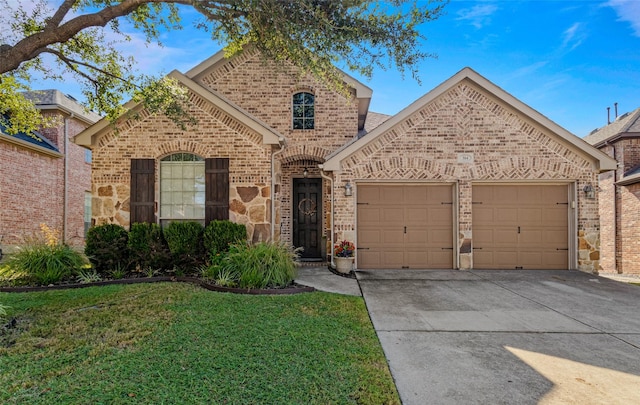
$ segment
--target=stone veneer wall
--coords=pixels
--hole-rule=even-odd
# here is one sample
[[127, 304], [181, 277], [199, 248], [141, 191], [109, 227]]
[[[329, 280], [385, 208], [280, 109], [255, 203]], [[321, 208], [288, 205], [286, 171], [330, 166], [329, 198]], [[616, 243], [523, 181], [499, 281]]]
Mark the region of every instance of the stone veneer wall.
[[249, 238], [255, 240], [267, 240], [270, 236], [271, 210], [271, 174], [270, 161], [271, 147], [262, 143], [262, 136], [245, 126], [195, 94], [190, 94], [190, 112], [198, 121], [198, 125], [183, 132], [164, 116], [150, 115], [142, 110], [140, 119], [120, 122], [117, 131], [111, 130], [101, 136], [93, 154], [92, 190], [93, 194], [93, 224], [116, 223], [129, 228], [130, 160], [137, 158], [150, 158], [156, 160], [156, 215], [158, 211], [159, 159], [175, 152], [187, 152], [196, 154], [204, 158], [230, 157], [230, 219], [247, 225]]
[[[553, 135], [548, 135], [534, 123], [522, 116], [469, 81], [463, 81], [349, 157], [342, 161], [342, 172], [335, 174], [336, 208], [335, 227], [338, 239], [344, 238], [353, 239], [355, 232], [355, 197], [346, 197], [340, 191], [346, 182], [356, 182], [366, 180], [458, 182], [459, 253], [459, 267], [463, 269], [473, 268], [472, 236], [472, 183], [479, 180], [522, 182], [533, 180], [565, 183], [576, 181], [578, 191], [588, 184], [596, 185], [597, 175], [590, 161], [567, 147]], [[597, 199], [584, 199], [580, 190], [577, 197], [578, 237], [578, 266], [581, 271], [596, 272], [599, 266], [599, 220]], [[459, 153], [473, 153], [473, 163], [459, 163]]]

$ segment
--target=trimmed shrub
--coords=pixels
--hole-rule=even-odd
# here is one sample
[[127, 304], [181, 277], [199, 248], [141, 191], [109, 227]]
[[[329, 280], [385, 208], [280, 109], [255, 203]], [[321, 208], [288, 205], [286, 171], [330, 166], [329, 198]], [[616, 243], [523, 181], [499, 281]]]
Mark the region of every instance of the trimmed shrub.
[[172, 222], [162, 230], [168, 245], [174, 265], [181, 269], [194, 271], [196, 267], [201, 266], [204, 262], [204, 255], [203, 238], [204, 228], [200, 223], [192, 221], [193, 222]]
[[206, 252], [209, 256], [210, 261], [215, 262], [216, 260], [216, 255], [222, 255], [227, 252], [228, 252], [231, 245], [244, 242], [247, 238], [246, 226], [242, 224], [238, 224], [227, 220], [214, 220], [207, 225], [204, 231], [204, 247]]
[[162, 229], [158, 224], [152, 223], [133, 223], [129, 232], [128, 247], [129, 253], [132, 264], [139, 273], [148, 269], [170, 269], [172, 266], [170, 253], [163, 235]]
[[254, 245], [250, 245], [246, 243], [233, 245], [223, 261], [219, 274], [224, 272], [242, 288], [282, 288], [291, 284], [297, 274], [295, 262], [298, 256], [298, 250], [283, 243], [263, 242]]
[[128, 240], [128, 233], [124, 227], [116, 224], [105, 224], [103, 225], [95, 226], [89, 229], [86, 236], [85, 254], [98, 274], [102, 276], [107, 275], [112, 269], [126, 267], [129, 260], [127, 248]]

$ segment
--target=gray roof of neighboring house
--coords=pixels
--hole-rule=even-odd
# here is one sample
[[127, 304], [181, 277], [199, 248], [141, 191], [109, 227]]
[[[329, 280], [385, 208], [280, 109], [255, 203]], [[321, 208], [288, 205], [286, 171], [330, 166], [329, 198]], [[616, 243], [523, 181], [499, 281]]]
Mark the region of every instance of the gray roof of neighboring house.
[[599, 146], [607, 141], [617, 138], [620, 134], [637, 133], [640, 135], [640, 108], [633, 111], [623, 114], [618, 117], [611, 123], [601, 128], [594, 130], [587, 136], [583, 138], [588, 143], [595, 146]]
[[59, 153], [59, 149], [53, 143], [36, 131], [32, 132], [30, 135], [24, 132], [20, 132], [14, 135], [7, 135], [5, 132], [6, 128], [0, 120], [0, 137], [5, 137], [2, 139], [9, 140], [15, 140], [22, 141], [24, 145], [24, 143], [28, 143], [53, 152]]
[[52, 89], [47, 90], [40, 90], [24, 92], [24, 97], [34, 102], [39, 109], [58, 109], [74, 115], [78, 118], [90, 124], [97, 122], [101, 117], [97, 114], [91, 111], [89, 111], [74, 98], [64, 94], [58, 90]]
[[358, 138], [362, 137], [383, 123], [391, 117], [391, 115], [369, 111], [364, 125], [364, 129], [358, 132]]

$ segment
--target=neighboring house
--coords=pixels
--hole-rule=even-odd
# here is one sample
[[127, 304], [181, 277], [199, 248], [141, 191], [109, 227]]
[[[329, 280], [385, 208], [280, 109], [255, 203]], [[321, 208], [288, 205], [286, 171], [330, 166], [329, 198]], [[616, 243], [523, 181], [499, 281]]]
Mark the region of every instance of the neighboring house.
[[141, 113], [138, 120], [120, 119], [114, 126], [103, 120], [77, 136], [74, 142], [92, 149], [94, 158], [92, 180], [93, 224], [118, 223], [126, 227], [140, 221], [164, 223], [173, 220], [198, 220], [229, 219], [246, 225], [252, 241], [279, 239], [303, 249], [304, 260], [324, 260], [331, 252], [332, 243], [345, 238], [357, 242], [357, 268], [536, 268], [597, 270], [599, 261], [599, 227], [597, 198], [586, 198], [583, 187], [596, 185], [598, 173], [616, 168], [613, 160], [528, 107], [470, 69], [464, 69], [393, 117], [368, 112], [372, 90], [345, 74], [344, 79], [352, 90], [348, 99], [296, 71], [264, 63], [256, 52], [247, 51], [229, 60], [220, 52], [184, 74], [175, 71], [170, 74], [190, 91], [190, 113], [199, 120], [198, 126], [183, 132], [163, 116], [150, 115], [139, 105], [128, 105]]
[[601, 234], [601, 270], [605, 272], [631, 274], [640, 275], [640, 107], [634, 111], [617, 117], [615, 121], [602, 128], [595, 130], [583, 139], [617, 161], [619, 167], [614, 171], [601, 174], [598, 191], [600, 204]]
[[56, 90], [45, 90], [25, 93], [27, 97], [33, 100], [43, 115], [58, 117], [59, 125], [53, 128], [45, 128], [33, 134], [6, 135], [2, 127], [0, 136], [0, 244], [8, 251], [40, 232], [40, 224], [44, 223], [60, 232], [63, 240], [72, 246], [82, 246], [84, 242], [84, 233], [91, 213], [86, 211], [86, 202], [90, 200], [91, 172], [90, 151], [72, 143], [70, 139], [101, 118], [96, 114], [85, 112], [83, 107], [74, 100]]

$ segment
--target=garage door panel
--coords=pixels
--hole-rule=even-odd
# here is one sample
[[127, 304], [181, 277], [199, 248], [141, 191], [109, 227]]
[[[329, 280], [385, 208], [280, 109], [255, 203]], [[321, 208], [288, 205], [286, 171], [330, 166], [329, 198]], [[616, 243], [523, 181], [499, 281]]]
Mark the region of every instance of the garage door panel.
[[524, 208], [518, 209], [518, 213], [517, 218], [518, 225], [522, 226], [530, 224], [537, 224], [541, 223], [542, 219], [542, 208]]
[[[453, 244], [453, 234], [452, 185], [360, 185], [358, 189], [358, 248], [358, 264], [358, 268], [453, 268], [453, 252], [451, 248]], [[371, 214], [372, 209], [377, 213]]]
[[398, 189], [393, 186], [381, 186], [380, 203], [388, 205], [392, 205], [396, 206], [401, 207], [404, 201], [404, 197], [402, 193], [398, 193]]
[[428, 214], [428, 223], [431, 225], [437, 225], [446, 226], [450, 228], [452, 224], [452, 205], [440, 205], [436, 207], [429, 210]]
[[560, 227], [568, 223], [567, 212], [567, 206], [563, 205], [555, 205], [542, 211], [542, 221], [549, 223], [556, 222]]
[[401, 218], [409, 218], [414, 223], [427, 223], [430, 218], [430, 210], [426, 208], [405, 208], [404, 214]]
[[[474, 185], [473, 190], [472, 224], [473, 246], [482, 250], [474, 250], [474, 268], [524, 268], [567, 269], [568, 263], [568, 185]], [[506, 252], [506, 248], [513, 249]]]
[[543, 231], [542, 242], [547, 245], [552, 245], [558, 248], [565, 248], [567, 244], [566, 242], [568, 238], [568, 234], [566, 230], [562, 229], [563, 230], [551, 230]]

